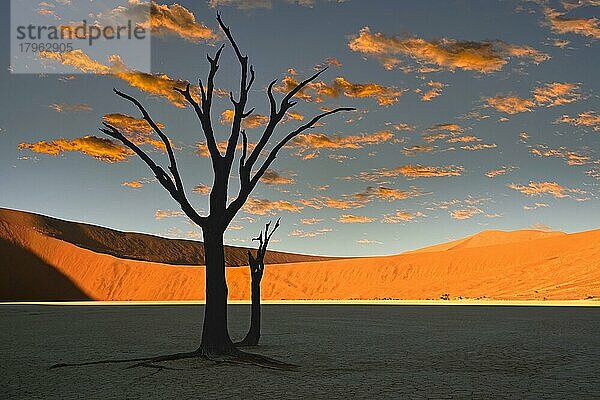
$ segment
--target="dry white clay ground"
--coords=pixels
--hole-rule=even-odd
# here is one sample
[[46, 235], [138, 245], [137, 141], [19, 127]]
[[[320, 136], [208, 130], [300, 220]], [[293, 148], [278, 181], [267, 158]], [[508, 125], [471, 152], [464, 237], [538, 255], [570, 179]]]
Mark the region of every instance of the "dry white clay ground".
[[[264, 305], [262, 345], [252, 351], [299, 365], [298, 371], [285, 371], [199, 360], [183, 360], [160, 363], [161, 369], [142, 367], [126, 369], [127, 364], [109, 364], [49, 369], [55, 363], [143, 357], [192, 350], [197, 346], [201, 331], [202, 305], [157, 306], [62, 306], [2, 305], [0, 309], [0, 344], [2, 359], [0, 374], [0, 399], [122, 399], [129, 398], [152, 399], [239, 399], [464, 398], [593, 398], [600, 395], [600, 307], [385, 306], [363, 305]], [[242, 338], [247, 326], [249, 306], [230, 306], [230, 329], [233, 337]]]

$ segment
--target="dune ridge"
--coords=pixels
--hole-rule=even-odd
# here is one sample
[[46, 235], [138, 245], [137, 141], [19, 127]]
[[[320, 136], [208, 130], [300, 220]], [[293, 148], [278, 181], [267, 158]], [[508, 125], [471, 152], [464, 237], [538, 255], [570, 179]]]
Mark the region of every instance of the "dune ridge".
[[[325, 260], [283, 263], [268, 265], [263, 279], [262, 294], [264, 300], [349, 300], [396, 299], [483, 298], [493, 300], [577, 300], [600, 297], [600, 229], [573, 234], [526, 231], [505, 232], [489, 231], [446, 244], [392, 256]], [[202, 300], [204, 295], [204, 267], [166, 264], [149, 260], [145, 261], [122, 258], [109, 253], [100, 253], [69, 242], [27, 224], [30, 220], [22, 218], [19, 225], [7, 219], [5, 212], [0, 214], [0, 273], [2, 280], [0, 298], [7, 300], [31, 300], [27, 291], [8, 282], [29, 282], [30, 286], [53, 286], [52, 279], [40, 274], [41, 268], [51, 268], [74, 284], [72, 293], [83, 293], [88, 299], [124, 301]], [[230, 300], [244, 300], [250, 297], [248, 268], [227, 268]], [[147, 236], [144, 240], [164, 241], [164, 247], [173, 241]], [[35, 256], [25, 261], [23, 250]]]

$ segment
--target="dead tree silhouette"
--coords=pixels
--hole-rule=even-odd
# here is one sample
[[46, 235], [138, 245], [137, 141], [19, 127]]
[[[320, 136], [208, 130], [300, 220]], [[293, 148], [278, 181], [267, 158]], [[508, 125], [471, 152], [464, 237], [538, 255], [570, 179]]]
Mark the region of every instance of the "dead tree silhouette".
[[263, 275], [265, 266], [264, 261], [265, 256], [269, 242], [273, 234], [280, 225], [280, 219], [278, 219], [273, 229], [269, 232], [271, 222], [266, 224], [264, 234], [264, 241], [263, 238], [263, 231], [261, 231], [258, 237], [253, 239], [253, 241], [259, 241], [259, 246], [256, 252], [256, 257], [248, 250], [248, 258], [251, 275], [251, 322], [249, 330], [244, 339], [236, 344], [238, 346], [257, 346], [259, 342], [261, 330], [261, 282]]
[[[161, 185], [165, 188], [189, 218], [202, 229], [206, 269], [206, 302], [201, 343], [196, 354], [208, 356], [239, 356], [240, 352], [230, 338], [227, 325], [227, 303], [228, 291], [225, 274], [224, 232], [249, 197], [263, 175], [277, 157], [278, 153], [290, 140], [309, 129], [324, 117], [344, 111], [354, 111], [349, 107], [340, 107], [319, 114], [289, 133], [267, 152], [265, 149], [275, 130], [287, 113], [296, 103], [293, 97], [325, 71], [321, 70], [299, 84], [285, 95], [278, 105], [273, 94], [275, 79], [268, 85], [267, 92], [270, 108], [269, 119], [255, 147], [249, 152], [246, 132], [241, 128], [243, 120], [253, 113], [254, 108], [246, 111], [248, 96], [255, 79], [254, 67], [248, 63], [248, 57], [242, 54], [228, 27], [217, 12], [217, 21], [233, 49], [241, 69], [239, 97], [236, 101], [232, 92], [228, 95], [235, 109], [230, 133], [224, 155], [218, 148], [211, 117], [215, 77], [219, 67], [219, 60], [225, 44], [218, 49], [213, 57], [206, 55], [210, 66], [206, 85], [199, 79], [200, 100], [195, 99], [188, 82], [185, 89], [175, 88], [194, 109], [204, 134], [214, 174], [209, 203], [209, 215], [201, 216], [188, 201], [170, 140], [137, 99], [116, 89], [116, 94], [134, 104], [147, 122], [164, 143], [169, 160], [168, 173], [140, 148], [121, 133], [117, 127], [105, 122], [100, 130], [128, 147], [144, 161], [153, 172]], [[228, 187], [240, 137], [242, 142], [239, 160], [239, 175], [240, 187], [236, 198], [228, 204]], [[264, 150], [267, 153], [254, 173], [253, 170]]]

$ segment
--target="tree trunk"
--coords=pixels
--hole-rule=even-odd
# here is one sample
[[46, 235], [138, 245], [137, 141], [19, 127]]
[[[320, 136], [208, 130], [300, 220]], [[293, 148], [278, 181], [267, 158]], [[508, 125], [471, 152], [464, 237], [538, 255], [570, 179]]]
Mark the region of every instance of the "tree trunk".
[[215, 356], [237, 354], [236, 349], [231, 340], [228, 332], [227, 321], [227, 309], [228, 291], [225, 274], [225, 263], [223, 239], [223, 232], [213, 232], [206, 228], [203, 232], [205, 254], [206, 276], [205, 280], [206, 284], [205, 307], [203, 328], [201, 344], [199, 351], [202, 355]]
[[249, 330], [244, 339], [238, 344], [244, 346], [255, 346], [259, 343], [261, 328], [261, 307], [260, 303], [261, 299], [260, 290], [260, 277], [255, 277], [253, 273], [251, 284], [251, 322]]

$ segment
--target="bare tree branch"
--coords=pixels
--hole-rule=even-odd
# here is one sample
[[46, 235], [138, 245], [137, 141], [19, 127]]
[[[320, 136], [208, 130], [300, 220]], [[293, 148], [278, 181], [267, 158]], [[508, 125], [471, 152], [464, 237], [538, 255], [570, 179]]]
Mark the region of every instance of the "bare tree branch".
[[169, 139], [162, 131], [150, 116], [149, 114], [140, 102], [135, 98], [116, 89], [113, 89], [116, 94], [121, 97], [130, 101], [138, 107], [144, 118], [152, 128], [159, 136], [163, 142], [166, 148], [170, 162], [169, 169], [174, 179], [177, 190], [183, 194], [184, 190], [183, 184], [178, 170], [175, 156]]
[[232, 125], [231, 134], [229, 138], [225, 158], [230, 168], [234, 159], [236, 147], [238, 142], [243, 118], [250, 115], [252, 110], [246, 114], [245, 109], [248, 99], [248, 95], [255, 78], [254, 67], [250, 65], [250, 79], [248, 83], [248, 56], [242, 54], [228, 26], [225, 25], [221, 18], [220, 13], [217, 12], [217, 20], [221, 28], [225, 33], [234, 50], [240, 65], [241, 71], [240, 88], [239, 101], [234, 100], [233, 93], [230, 92], [230, 99], [234, 107], [234, 115]]
[[354, 111], [356, 108], [348, 107], [341, 107], [320, 114], [316, 116], [310, 121], [290, 133], [273, 148], [260, 168], [251, 180], [250, 185], [250, 191], [254, 188], [260, 179], [275, 159], [280, 149], [284, 147], [287, 143], [295, 137], [314, 126], [318, 121], [327, 116], [340, 112]]
[[184, 193], [179, 191], [172, 179], [161, 166], [157, 165], [143, 150], [124, 136], [117, 128], [110, 124], [103, 122], [104, 128], [99, 128], [100, 131], [121, 142], [127, 147], [134, 151], [148, 166], [154, 173], [159, 182], [180, 205], [182, 209], [190, 219], [202, 227], [206, 225], [207, 218], [199, 215], [193, 208], [187, 199]]
[[267, 144], [273, 133], [275, 128], [284, 117], [289, 109], [294, 106], [297, 102], [289, 102], [293, 97], [311, 82], [318, 78], [327, 68], [324, 68], [305, 80], [301, 82], [282, 99], [279, 110], [277, 110], [276, 102], [273, 95], [273, 88], [276, 80], [271, 82], [268, 87], [267, 92], [269, 99], [271, 112], [268, 123], [259, 141], [248, 158], [247, 164], [247, 168], [251, 170], [263, 150]]
[[[228, 225], [247, 200], [250, 194], [266, 171], [275, 159], [279, 151], [291, 140], [303, 132], [311, 128], [320, 120], [325, 117], [339, 112], [354, 111], [356, 108], [348, 107], [342, 107], [319, 114], [310, 121], [290, 133], [273, 148], [260, 168], [249, 181], [241, 181], [238, 196], [229, 205], [226, 210], [225, 220]], [[244, 170], [244, 174], [251, 175], [251, 166], [249, 167], [250, 159], [245, 163]]]

